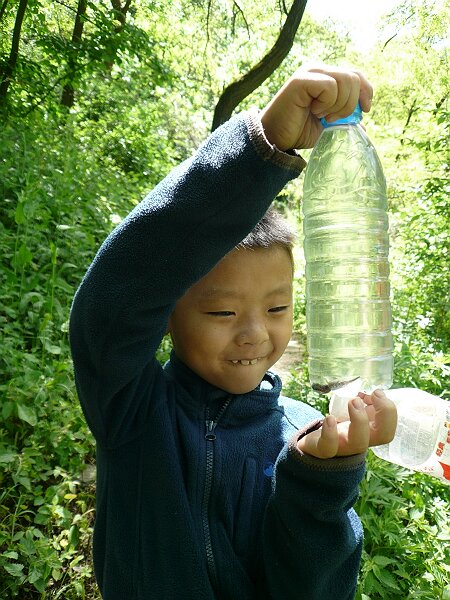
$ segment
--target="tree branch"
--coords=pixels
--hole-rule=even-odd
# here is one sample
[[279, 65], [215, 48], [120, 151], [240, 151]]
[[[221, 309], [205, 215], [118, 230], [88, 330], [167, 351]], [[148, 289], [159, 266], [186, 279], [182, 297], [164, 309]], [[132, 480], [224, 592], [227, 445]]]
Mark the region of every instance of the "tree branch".
[[215, 108], [212, 126], [213, 130], [230, 118], [231, 114], [238, 104], [264, 82], [282, 62], [289, 52], [292, 46], [306, 6], [307, 0], [294, 0], [292, 4], [285, 22], [275, 43], [269, 52], [253, 67], [239, 79], [233, 82], [225, 88], [218, 101]]
[[280, 9], [286, 16], [288, 15], [288, 11], [285, 2], [285, 0], [279, 0]]
[[207, 8], [206, 25], [206, 37], [204, 53], [206, 53], [206, 49], [208, 45], [210, 37], [209, 34], [209, 29], [211, 14], [212, 0], [208, 0]]
[[[403, 147], [405, 143], [405, 135], [408, 127], [414, 114], [414, 113], [418, 112], [419, 108], [420, 107], [416, 107], [417, 102], [417, 98], [416, 97], [413, 101], [412, 105], [409, 107], [405, 124], [402, 131], [400, 142], [401, 146]], [[397, 163], [400, 159], [401, 155], [400, 151], [396, 156], [395, 160]]]
[[1, 7], [0, 8], [0, 23], [2, 19], [6, 10], [9, 0], [4, 0]]
[[118, 32], [123, 29], [126, 20], [126, 16], [130, 6], [132, 0], [126, 0], [125, 4], [122, 7], [120, 0], [111, 0], [111, 3], [116, 14], [117, 20], [120, 22], [121, 26], [115, 30]]
[[68, 70], [70, 78], [64, 86], [61, 97], [61, 105], [68, 107], [72, 107], [74, 103], [74, 96], [73, 77], [77, 61], [77, 55], [79, 51], [79, 47], [82, 37], [87, 7], [87, 0], [79, 0], [74, 25], [71, 41], [72, 43], [72, 47], [69, 52], [68, 63]]
[[390, 41], [392, 41], [398, 34], [399, 33], [395, 33], [389, 38], [388, 39], [384, 44], [382, 50], [381, 48], [381, 52], [383, 52]]
[[238, 12], [241, 16], [244, 22], [247, 32], [248, 36], [250, 33], [249, 25], [245, 16], [243, 9], [241, 8], [236, 0], [234, 0], [233, 5], [237, 10], [235, 13], [233, 10], [234, 14], [234, 18]]
[[28, 2], [28, 0], [20, 0], [16, 15], [16, 17], [13, 32], [10, 55], [4, 67], [0, 73], [0, 102], [4, 102], [6, 98], [9, 86], [11, 82], [13, 74], [15, 70], [18, 58], [21, 32], [22, 25]]

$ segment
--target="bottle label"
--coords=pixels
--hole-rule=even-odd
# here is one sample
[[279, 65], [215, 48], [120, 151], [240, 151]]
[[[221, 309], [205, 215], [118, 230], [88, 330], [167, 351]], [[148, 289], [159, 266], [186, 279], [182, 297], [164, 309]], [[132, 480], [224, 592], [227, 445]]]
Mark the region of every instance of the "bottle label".
[[447, 406], [445, 413], [445, 417], [439, 431], [439, 436], [432, 455], [428, 460], [421, 465], [413, 469], [430, 474], [450, 484], [450, 406]]

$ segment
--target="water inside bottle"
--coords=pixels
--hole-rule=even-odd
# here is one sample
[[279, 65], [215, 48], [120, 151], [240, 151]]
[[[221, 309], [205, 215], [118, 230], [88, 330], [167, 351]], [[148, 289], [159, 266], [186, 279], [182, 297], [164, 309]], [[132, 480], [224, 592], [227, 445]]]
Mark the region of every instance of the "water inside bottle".
[[386, 185], [380, 162], [370, 141], [359, 126], [339, 126], [324, 131], [312, 153], [305, 177], [303, 201], [306, 269], [306, 308], [308, 360], [310, 380], [314, 389], [326, 393], [360, 377], [364, 388], [391, 387], [393, 370], [388, 252], [389, 248]]

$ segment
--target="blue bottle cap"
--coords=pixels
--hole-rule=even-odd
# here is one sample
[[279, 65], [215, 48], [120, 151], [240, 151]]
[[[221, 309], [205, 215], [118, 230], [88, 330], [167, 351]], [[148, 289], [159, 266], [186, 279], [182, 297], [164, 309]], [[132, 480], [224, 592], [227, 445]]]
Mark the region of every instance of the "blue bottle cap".
[[362, 110], [359, 101], [353, 113], [346, 117], [333, 122], [329, 123], [324, 119], [326, 118], [321, 118], [320, 120], [322, 124], [325, 128], [331, 127], [336, 125], [347, 124], [353, 124], [355, 125], [361, 122], [362, 118]]

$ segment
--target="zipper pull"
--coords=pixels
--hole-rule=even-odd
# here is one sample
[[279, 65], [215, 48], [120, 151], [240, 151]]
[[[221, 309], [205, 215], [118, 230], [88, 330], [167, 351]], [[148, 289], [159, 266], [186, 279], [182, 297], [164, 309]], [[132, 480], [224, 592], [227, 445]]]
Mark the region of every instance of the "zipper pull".
[[213, 441], [216, 439], [216, 435], [214, 434], [214, 430], [216, 426], [215, 422], [211, 420], [206, 420], [205, 425], [206, 423], [206, 430], [205, 439], [209, 441]]

